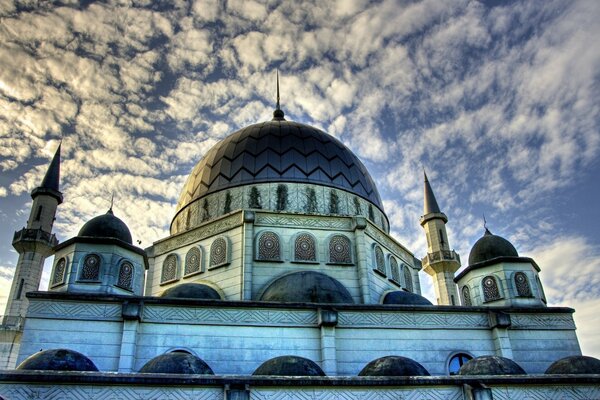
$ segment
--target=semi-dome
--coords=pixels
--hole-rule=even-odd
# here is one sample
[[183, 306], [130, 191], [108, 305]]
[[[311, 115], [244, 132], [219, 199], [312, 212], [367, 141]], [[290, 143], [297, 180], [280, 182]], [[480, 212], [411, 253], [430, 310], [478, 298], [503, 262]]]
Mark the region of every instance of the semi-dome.
[[157, 356], [149, 361], [140, 369], [139, 373], [156, 373], [179, 374], [191, 374], [214, 375], [212, 370], [203, 360], [196, 356], [186, 352], [175, 351]]
[[303, 124], [284, 120], [283, 118], [274, 118], [274, 120], [251, 125], [232, 134], [211, 148], [195, 167], [189, 176], [180, 196], [177, 208], [177, 214], [197, 200], [209, 194], [235, 187], [250, 184], [283, 182], [322, 185], [347, 191], [365, 199], [383, 211], [382, 201], [371, 177], [362, 162], [339, 140], [316, 128]]
[[316, 363], [309, 359], [297, 356], [288, 355], [284, 356], [276, 357], [266, 361], [262, 364], [254, 371], [253, 375], [263, 375], [286, 376], [325, 376], [325, 374], [321, 368]]
[[300, 271], [294, 273], [288, 274], [281, 277], [272, 282], [263, 293], [260, 300], [275, 302], [291, 302], [314, 303], [333, 303], [337, 304], [342, 303], [350, 304], [354, 303], [352, 297], [346, 288], [337, 280], [325, 274], [312, 271]]
[[475, 243], [470, 252], [469, 257], [469, 265], [471, 265], [486, 261], [499, 257], [518, 257], [518, 253], [514, 246], [507, 240], [500, 236], [494, 235], [486, 228], [484, 235]]
[[16, 369], [21, 370], [43, 370], [66, 371], [98, 371], [98, 370], [94, 363], [86, 356], [76, 351], [67, 349], [53, 349], [49, 350], [41, 351], [32, 355], [23, 361]]
[[209, 286], [204, 284], [196, 283], [186, 283], [167, 289], [162, 293], [161, 297], [170, 298], [181, 298], [204, 299], [212, 299], [221, 300], [222, 298], [216, 290]]
[[386, 356], [374, 360], [369, 363], [359, 372], [358, 376], [430, 376], [429, 372], [420, 364], [412, 359], [400, 356]]
[[600, 360], [593, 357], [585, 356], [569, 356], [556, 361], [545, 371], [545, 374], [600, 374]]
[[128, 227], [124, 222], [113, 214], [112, 209], [109, 209], [106, 214], [100, 215], [93, 218], [83, 225], [77, 236], [83, 237], [106, 238], [113, 238], [118, 239], [129, 244], [132, 244], [132, 237]]
[[424, 297], [415, 293], [410, 292], [401, 290], [386, 293], [383, 298], [382, 304], [399, 305], [433, 305], [430, 301]]
[[461, 367], [459, 371], [459, 375], [524, 375], [527, 373], [515, 362], [507, 358], [498, 356], [482, 356], [470, 360]]

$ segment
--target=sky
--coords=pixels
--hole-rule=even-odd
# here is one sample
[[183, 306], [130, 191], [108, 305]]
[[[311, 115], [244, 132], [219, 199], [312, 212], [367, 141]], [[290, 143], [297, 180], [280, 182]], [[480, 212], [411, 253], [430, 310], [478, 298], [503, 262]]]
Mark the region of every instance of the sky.
[[[510, 240], [521, 254], [536, 259], [550, 305], [573, 307], [583, 354], [600, 358], [600, 221], [599, 197], [600, 153], [600, 1], [442, 1], [346, 0], [313, 2], [234, 0], [224, 1], [52, 2], [0, 0], [0, 226], [0, 307], [4, 307], [18, 255], [11, 246], [13, 232], [25, 226], [31, 204], [30, 191], [40, 183], [55, 150], [62, 139], [61, 187], [65, 200], [58, 210], [54, 231], [61, 242], [75, 235], [87, 220], [108, 210], [114, 192], [114, 213], [128, 224], [133, 236], [144, 248], [166, 235], [182, 187], [189, 172], [212, 145], [243, 126], [271, 119], [275, 101], [275, 70], [281, 71], [281, 104], [287, 119], [313, 125], [340, 139], [364, 162], [378, 186], [394, 237], [420, 258], [426, 253], [425, 235], [418, 222], [422, 212], [422, 172], [425, 167], [438, 201], [449, 220], [447, 227], [451, 244], [466, 263], [471, 246], [483, 233], [483, 213], [489, 230]], [[424, 296], [434, 299], [430, 277], [420, 274]], [[47, 289], [48, 259], [41, 288]]]

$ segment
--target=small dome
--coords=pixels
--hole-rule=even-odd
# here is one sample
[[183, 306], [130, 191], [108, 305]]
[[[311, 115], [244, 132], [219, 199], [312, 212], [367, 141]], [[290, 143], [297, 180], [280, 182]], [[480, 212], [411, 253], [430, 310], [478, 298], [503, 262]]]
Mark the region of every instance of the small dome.
[[52, 349], [50, 350], [41, 351], [32, 355], [23, 361], [16, 369], [19, 370], [44, 370], [67, 371], [99, 371], [92, 361], [84, 355], [75, 351], [67, 349]]
[[222, 298], [216, 290], [209, 286], [204, 284], [196, 283], [186, 283], [167, 289], [162, 293], [161, 297], [170, 298], [180, 298], [203, 299], [212, 299], [221, 300]]
[[107, 238], [113, 238], [118, 239], [129, 244], [132, 244], [132, 237], [127, 225], [113, 214], [112, 209], [109, 209], [107, 213], [93, 218], [83, 225], [77, 236], [84, 237]]
[[176, 351], [160, 355], [150, 360], [140, 369], [139, 373], [157, 373], [180, 374], [191, 374], [214, 375], [212, 369], [201, 359], [189, 353]]
[[286, 355], [284, 356], [276, 357], [264, 362], [254, 371], [253, 375], [264, 375], [287, 376], [325, 376], [325, 374], [317, 364], [311, 360], [297, 356]]
[[519, 256], [514, 246], [507, 240], [499, 236], [493, 234], [486, 228], [485, 234], [474, 244], [469, 255], [469, 265], [472, 265], [499, 257], [517, 257]]
[[459, 371], [459, 375], [525, 375], [526, 373], [517, 363], [507, 358], [496, 356], [482, 356], [473, 359], [464, 364]]
[[383, 304], [400, 305], [433, 305], [430, 301], [424, 297], [414, 293], [401, 290], [390, 292], [385, 294], [382, 302]]
[[354, 304], [352, 297], [346, 288], [337, 280], [322, 273], [310, 271], [301, 271], [282, 276], [271, 283], [262, 295], [260, 300], [275, 302], [291, 302], [340, 304], [338, 303]]
[[409, 358], [398, 356], [386, 356], [374, 360], [369, 363], [360, 371], [359, 376], [430, 376], [429, 372], [419, 363]]
[[587, 356], [569, 356], [556, 361], [545, 371], [545, 374], [600, 374], [600, 360]]

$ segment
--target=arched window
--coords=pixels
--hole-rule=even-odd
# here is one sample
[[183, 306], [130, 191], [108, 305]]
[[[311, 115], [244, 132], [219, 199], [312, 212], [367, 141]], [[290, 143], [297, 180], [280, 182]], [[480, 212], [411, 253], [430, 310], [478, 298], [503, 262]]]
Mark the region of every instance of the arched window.
[[87, 281], [99, 281], [101, 260], [99, 256], [95, 254], [90, 254], [85, 256], [81, 270], [80, 275], [80, 280]]
[[296, 237], [294, 245], [294, 261], [316, 261], [316, 245], [315, 240], [311, 234], [305, 233], [301, 233]]
[[413, 284], [411, 271], [407, 265], [403, 265], [402, 267], [404, 276], [405, 283], [405, 287], [409, 292], [413, 292]]
[[525, 273], [521, 272], [516, 272], [514, 276], [514, 281], [517, 292], [517, 296], [522, 297], [531, 297], [532, 293], [530, 285], [527, 277]]
[[346, 237], [342, 235], [336, 235], [332, 236], [329, 242], [329, 263], [349, 264], [353, 263], [352, 262], [351, 249], [350, 240]]
[[399, 265], [395, 257], [391, 256], [390, 259], [390, 270], [392, 278], [393, 281], [398, 284], [401, 285], [401, 281], [400, 270]]
[[52, 276], [52, 280], [51, 283], [53, 287], [59, 285], [64, 284], [65, 280], [66, 272], [66, 260], [64, 257], [59, 259], [55, 266], [54, 272]]
[[166, 258], [163, 264], [161, 279], [161, 283], [166, 283], [171, 282], [177, 280], [178, 258], [176, 254], [169, 254]]
[[473, 358], [469, 355], [464, 353], [458, 353], [451, 357], [449, 361], [448, 366], [449, 375], [454, 375], [458, 374], [459, 369], [467, 362]]
[[483, 279], [482, 283], [484, 298], [484, 302], [494, 301], [502, 298], [499, 289], [498, 284], [495, 277], [492, 276], [488, 276]]
[[275, 232], [267, 231], [260, 234], [258, 241], [258, 259], [266, 261], [277, 261], [281, 260], [280, 241], [278, 236]]
[[131, 290], [133, 282], [134, 268], [130, 262], [126, 261], [121, 264], [119, 271], [118, 278], [116, 286], [127, 290]]
[[385, 262], [384, 254], [380, 246], [376, 245], [373, 250], [374, 251], [375, 269], [378, 272], [384, 275], [385, 277], [386, 273]]
[[210, 252], [210, 256], [209, 269], [216, 268], [225, 265], [229, 263], [228, 248], [228, 241], [224, 237], [220, 237], [215, 239], [211, 245]]
[[191, 276], [203, 272], [202, 267], [202, 254], [199, 248], [193, 247], [186, 253], [184, 272], [184, 277]]
[[462, 294], [463, 305], [466, 306], [472, 306], [472, 302], [469, 288], [467, 286], [463, 286], [461, 290]]

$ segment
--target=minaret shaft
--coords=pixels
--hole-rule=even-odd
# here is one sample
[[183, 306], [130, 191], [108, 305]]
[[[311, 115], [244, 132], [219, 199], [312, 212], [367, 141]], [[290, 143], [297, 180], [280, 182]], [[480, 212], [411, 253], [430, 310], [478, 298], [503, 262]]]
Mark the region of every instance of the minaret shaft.
[[45, 259], [52, 253], [52, 249], [58, 242], [52, 233], [52, 229], [58, 205], [62, 202], [62, 195], [59, 189], [60, 159], [60, 144], [57, 150], [41, 185], [33, 190], [31, 194], [33, 201], [26, 227], [14, 233], [12, 246], [18, 251], [19, 255], [6, 307], [5, 317], [3, 323], [7, 325], [19, 325], [21, 318], [25, 316], [28, 307], [27, 292], [38, 290], [40, 282]]
[[459, 305], [459, 300], [456, 285], [454, 282], [454, 274], [460, 267], [460, 260], [458, 254], [451, 249], [446, 230], [447, 216], [441, 212], [433, 192], [425, 173], [424, 175], [424, 214], [421, 218], [420, 222], [425, 231], [427, 240], [427, 255], [422, 259], [423, 270], [433, 278], [433, 282], [436, 295], [437, 303], [441, 305]]

